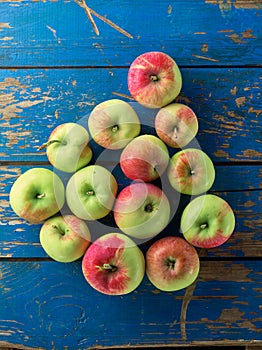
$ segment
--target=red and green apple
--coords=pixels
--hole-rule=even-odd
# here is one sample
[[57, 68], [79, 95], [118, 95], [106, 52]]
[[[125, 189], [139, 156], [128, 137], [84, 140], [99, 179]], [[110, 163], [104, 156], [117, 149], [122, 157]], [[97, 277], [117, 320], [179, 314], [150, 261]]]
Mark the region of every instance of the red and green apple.
[[135, 137], [139, 135], [141, 127], [140, 125], [140, 121], [134, 109], [127, 102], [117, 99], [111, 99], [98, 104], [92, 111], [88, 119], [88, 126], [91, 136], [96, 143], [105, 148], [112, 149], [122, 149]]
[[181, 230], [186, 240], [196, 247], [205, 248], [211, 248], [219, 246], [226, 242], [231, 236], [234, 230], [235, 224], [235, 218], [234, 213], [230, 205], [222, 198], [216, 195], [210, 194], [206, 194], [195, 198], [187, 205], [182, 214], [181, 221]]
[[205, 192], [209, 190], [212, 186], [214, 182], [215, 176], [215, 169], [212, 161], [206, 153], [201, 150], [193, 148], [189, 148], [175, 153], [171, 159], [167, 172], [168, 179], [172, 187], [177, 191], [184, 194], [191, 195], [197, 195]]
[[120, 233], [108, 233], [96, 239], [87, 250], [82, 261], [82, 268], [83, 274], [88, 283], [95, 289], [103, 294], [114, 295], [120, 295], [127, 294], [135, 290], [141, 283], [145, 273], [145, 260], [142, 252], [132, 239], [125, 235]]
[[90, 161], [92, 157], [92, 151], [89, 145], [89, 135], [86, 129], [82, 126], [78, 124], [74, 123], [65, 123], [56, 127], [51, 133], [47, 142], [43, 144], [39, 147], [40, 150], [46, 148], [46, 152], [49, 162], [56, 168], [60, 170], [68, 173], [72, 173], [87, 165]]
[[175, 148], [182, 148], [192, 141], [196, 135], [198, 131], [198, 120], [193, 110], [189, 107], [183, 104], [177, 103], [173, 103], [160, 109], [157, 114], [155, 118], [155, 128], [156, 132], [160, 139], [164, 142], [169, 146]]
[[123, 172], [126, 176], [132, 180], [138, 180], [148, 182], [152, 181], [158, 178], [163, 174], [167, 167], [169, 163], [169, 155], [168, 150], [165, 144], [157, 137], [153, 135], [144, 134], [137, 137], [132, 140], [123, 150], [120, 156], [120, 166]]
[[20, 217], [32, 223], [40, 223], [60, 211], [64, 204], [65, 200], [65, 191], [63, 183], [59, 176], [49, 169], [43, 168], [31, 168], [19, 176], [13, 184], [11, 188], [9, 197], [11, 206], [14, 212]]
[[179, 290], [187, 287], [195, 281], [199, 273], [200, 265], [198, 254], [195, 248], [182, 238], [174, 236], [166, 236], [153, 243], [146, 252], [146, 273], [151, 283], [160, 290], [170, 292]]
[[180, 70], [175, 61], [168, 55], [162, 52], [154, 51], [150, 52], [147, 52], [140, 55], [131, 63], [128, 73], [128, 88], [131, 95], [136, 101], [148, 108], [160, 108], [170, 103], [179, 95], [182, 85], [182, 78]]
[[42, 226], [40, 232], [40, 242], [45, 252], [53, 259], [59, 262], [63, 262], [65, 263], [74, 261], [78, 259], [83, 256], [86, 250], [90, 243], [91, 239], [90, 232], [85, 222], [77, 217], [73, 215], [65, 215], [63, 216], [59, 215], [48, 219]]
[[66, 200], [69, 208], [74, 215], [84, 220], [96, 220], [106, 216], [111, 210], [113, 206], [118, 187], [117, 181], [111, 172], [104, 167], [99, 165], [89, 165], [81, 169], [71, 176], [66, 187]]

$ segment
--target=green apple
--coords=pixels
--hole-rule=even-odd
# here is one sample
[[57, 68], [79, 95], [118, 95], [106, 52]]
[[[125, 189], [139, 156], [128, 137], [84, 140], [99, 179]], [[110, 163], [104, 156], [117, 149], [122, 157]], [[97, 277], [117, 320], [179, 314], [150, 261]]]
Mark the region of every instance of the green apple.
[[134, 109], [127, 102], [117, 99], [111, 99], [98, 104], [92, 111], [88, 119], [88, 126], [91, 136], [95, 142], [105, 148], [112, 149], [119, 149], [123, 148], [135, 137], [140, 133], [140, 121]]
[[53, 259], [59, 262], [71, 262], [76, 260], [83, 256], [86, 250], [90, 243], [91, 237], [90, 232], [85, 222], [75, 216], [71, 215], [66, 215], [64, 216], [56, 216], [49, 219], [43, 224], [40, 233], [40, 242], [45, 252]]
[[146, 272], [149, 279], [154, 286], [163, 291], [169, 291], [167, 292], [176, 291], [185, 288], [192, 284], [196, 279], [199, 273], [200, 265], [198, 254], [195, 248], [182, 238], [174, 236], [167, 236], [156, 241], [151, 245], [146, 253]]
[[198, 149], [193, 148], [189, 148], [175, 153], [171, 159], [167, 172], [168, 179], [172, 187], [177, 191], [183, 194], [192, 195], [197, 195], [203, 193], [207, 191], [212, 187], [215, 177], [215, 169], [212, 161], [207, 154], [202, 151]]
[[212, 248], [221, 245], [228, 240], [234, 231], [235, 223], [235, 217], [232, 209], [228, 203], [223, 199], [216, 195], [210, 194], [205, 194], [194, 199], [187, 205], [182, 214], [181, 221], [181, 230], [186, 240], [195, 246], [202, 248]]
[[82, 126], [75, 123], [65, 123], [56, 127], [51, 133], [47, 142], [43, 144], [39, 147], [40, 150], [46, 147], [46, 152], [48, 159], [53, 166], [58, 169], [62, 171], [70, 173], [74, 172], [87, 165], [90, 161], [92, 157], [92, 151], [89, 145], [89, 135], [86, 129]]
[[97, 220], [107, 215], [111, 210], [113, 206], [118, 187], [115, 177], [104, 167], [97, 165], [88, 165], [72, 175], [67, 184], [66, 189], [66, 199], [69, 207], [73, 214], [84, 220]]
[[128, 237], [120, 233], [109, 233], [100, 237], [91, 244], [84, 256], [82, 262], [82, 268], [83, 274], [88, 283], [95, 289], [103, 294], [114, 295], [121, 295], [129, 293], [135, 290], [141, 282], [145, 273], [145, 261], [144, 256], [139, 247]]
[[117, 225], [123, 232], [135, 238], [142, 239], [150, 238], [160, 233], [168, 224], [170, 216], [170, 204], [164, 192], [158, 187], [149, 183], [132, 183], [121, 191], [116, 199], [113, 211], [114, 213], [114, 218]]
[[51, 170], [43, 168], [33, 168], [28, 170], [18, 177], [16, 181], [13, 184], [10, 191], [10, 204], [14, 212], [19, 216], [32, 223], [40, 223], [58, 212], [64, 204], [65, 198], [65, 193], [64, 186], [60, 178]]

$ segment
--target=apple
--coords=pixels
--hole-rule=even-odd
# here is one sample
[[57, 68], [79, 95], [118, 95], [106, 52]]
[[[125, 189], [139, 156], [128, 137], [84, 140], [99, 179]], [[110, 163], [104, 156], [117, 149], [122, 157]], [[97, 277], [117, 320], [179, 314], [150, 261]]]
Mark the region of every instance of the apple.
[[54, 215], [61, 209], [64, 204], [65, 198], [65, 191], [63, 183], [57, 174], [50, 170], [45, 168], [31, 168], [19, 176], [13, 184], [11, 188], [9, 198], [11, 207], [18, 216], [32, 223], [39, 223]]
[[152, 184], [146, 183], [132, 183], [124, 188], [117, 196], [113, 210], [114, 214], [114, 218], [117, 225], [124, 233], [135, 238], [142, 239], [150, 238], [161, 232], [168, 224], [170, 216], [170, 206], [169, 201], [164, 192], [158, 187]]
[[177, 103], [173, 103], [160, 109], [157, 114], [155, 118], [155, 128], [156, 132], [160, 139], [164, 142], [169, 146], [175, 148], [182, 148], [192, 141], [196, 135], [198, 131], [198, 120], [193, 110], [189, 107], [183, 104]]
[[120, 158], [120, 166], [123, 172], [126, 176], [132, 180], [138, 180], [148, 182], [152, 181], [158, 178], [163, 174], [167, 167], [169, 163], [169, 155], [168, 150], [165, 144], [157, 137], [153, 135], [144, 134], [139, 136], [135, 138], [125, 147], [121, 153]]
[[73, 215], [66, 215], [64, 216], [56, 216], [51, 218], [44, 222], [41, 228], [40, 233], [40, 242], [45, 252], [53, 259], [59, 262], [63, 262], [65, 263], [74, 261], [78, 259], [83, 256], [86, 250], [90, 243], [91, 237], [90, 232], [85, 222]]
[[75, 123], [65, 123], [56, 127], [51, 133], [47, 142], [43, 144], [39, 147], [39, 150], [46, 148], [46, 152], [49, 162], [56, 168], [64, 172], [70, 173], [74, 172], [87, 165], [90, 161], [92, 157], [92, 151], [89, 145], [89, 135], [86, 129], [82, 126]]
[[228, 203], [223, 199], [216, 195], [210, 194], [206, 194], [195, 198], [187, 205], [182, 214], [181, 221], [181, 230], [186, 240], [196, 247], [205, 248], [211, 248], [219, 246], [228, 240], [234, 231], [235, 223], [235, 217], [232, 209]]
[[103, 294], [114, 295], [121, 295], [129, 293], [135, 290], [141, 282], [145, 273], [145, 261], [144, 256], [140, 249], [130, 238], [123, 234], [119, 233], [108, 233], [95, 240], [87, 250], [82, 261], [82, 268], [83, 274], [88, 283], [95, 289]]
[[128, 88], [131, 95], [137, 102], [149, 108], [160, 108], [170, 103], [179, 95], [182, 85], [182, 78], [181, 73], [175, 61], [168, 55], [162, 52], [153, 51], [144, 53], [137, 57], [131, 64], [128, 71]]
[[97, 144], [105, 148], [112, 149], [122, 149], [135, 137], [139, 135], [141, 126], [140, 125], [140, 121], [135, 111], [127, 102], [117, 99], [111, 99], [98, 104], [92, 111], [88, 119], [88, 126], [91, 136]]
[[74, 215], [84, 220], [97, 220], [107, 215], [111, 210], [113, 206], [118, 187], [115, 177], [104, 167], [99, 165], [89, 165], [81, 169], [71, 176], [66, 187], [66, 198], [68, 206]]
[[200, 265], [198, 254], [195, 248], [182, 238], [174, 236], [167, 236], [156, 241], [150, 246], [146, 253], [146, 273], [151, 283], [160, 290], [170, 292], [179, 290], [187, 287], [195, 281], [199, 273]]
[[175, 153], [171, 159], [167, 172], [168, 179], [172, 187], [177, 191], [184, 194], [191, 195], [197, 195], [207, 191], [212, 187], [215, 177], [215, 169], [213, 163], [206, 153], [198, 149], [193, 148], [189, 148]]

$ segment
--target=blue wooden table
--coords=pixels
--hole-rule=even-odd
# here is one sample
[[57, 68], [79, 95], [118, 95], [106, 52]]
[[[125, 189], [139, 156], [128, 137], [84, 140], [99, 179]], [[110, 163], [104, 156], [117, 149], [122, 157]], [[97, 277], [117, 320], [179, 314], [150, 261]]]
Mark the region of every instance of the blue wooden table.
[[[260, 0], [201, 0], [151, 1], [121, 0], [82, 2], [66, 1], [47, 1], [7, 0], [0, 2], [0, 160], [0, 347], [55, 349], [80, 349], [127, 346], [238, 345], [262, 345], [262, 234], [261, 185], [262, 145], [261, 70], [262, 52], [262, 5]], [[9, 191], [15, 179], [27, 169], [37, 166], [50, 168], [44, 151], [39, 152], [38, 148], [46, 139], [55, 126], [70, 121], [84, 123], [95, 105], [107, 99], [116, 98], [131, 102], [127, 86], [127, 74], [129, 65], [138, 55], [148, 51], [163, 51], [173, 57], [181, 68], [183, 85], [178, 101], [192, 107], [199, 119], [198, 143], [214, 162], [216, 170], [216, 180], [210, 191], [229, 201], [236, 215], [236, 229], [228, 242], [217, 248], [200, 251], [201, 267], [199, 279], [187, 289], [172, 293], [160, 292], [145, 278], [136, 291], [126, 296], [115, 297], [99, 294], [87, 284], [81, 272], [81, 260], [67, 264], [57, 263], [46, 255], [39, 242], [40, 225], [31, 225], [14, 214], [9, 205]], [[163, 234], [180, 235], [178, 219], [172, 221]], [[92, 8], [91, 14], [99, 31], [99, 36], [88, 18], [88, 5]], [[99, 155], [99, 149], [95, 149], [95, 156]]]

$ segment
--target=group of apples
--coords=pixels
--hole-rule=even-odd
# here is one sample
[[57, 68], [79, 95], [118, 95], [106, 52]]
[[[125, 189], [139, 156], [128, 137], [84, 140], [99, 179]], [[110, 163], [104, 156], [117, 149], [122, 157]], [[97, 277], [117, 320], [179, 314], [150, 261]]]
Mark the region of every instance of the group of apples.
[[[10, 193], [10, 204], [15, 213], [31, 223], [43, 223], [40, 232], [40, 241], [43, 248], [50, 257], [59, 262], [72, 262], [82, 257], [82, 270], [86, 279], [93, 288], [105, 294], [118, 295], [129, 293], [137, 288], [146, 273], [152, 284], [162, 291], [175, 291], [189, 286], [198, 276], [200, 264], [196, 247], [211, 248], [223, 244], [232, 234], [235, 224], [234, 214], [228, 203], [218, 196], [205, 193], [212, 187], [215, 177], [215, 171], [212, 161], [202, 150], [195, 148], [185, 148], [194, 138], [198, 131], [198, 120], [193, 110], [186, 105], [173, 102], [180, 92], [182, 85], [182, 77], [176, 62], [164, 52], [147, 52], [137, 57], [130, 66], [128, 73], [128, 87], [131, 95], [138, 104], [155, 112], [154, 121], [155, 135], [142, 133], [140, 119], [134, 108], [128, 103], [119, 99], [107, 100], [95, 106], [88, 118], [88, 128], [75, 123], [61, 124], [52, 131], [48, 141], [39, 148], [45, 149], [50, 163], [59, 171], [71, 174], [66, 186], [55, 172], [45, 168], [33, 168], [20, 175], [13, 184]], [[144, 255], [136, 240], [150, 240], [166, 228], [171, 218], [170, 202], [168, 198], [172, 193], [164, 193], [164, 189], [155, 183], [165, 173], [172, 189], [185, 195], [195, 196], [183, 210], [180, 225], [183, 238], [172, 232], [168, 235], [153, 242]], [[119, 191], [118, 179], [104, 166], [91, 162], [93, 154], [90, 144], [89, 132], [93, 140], [104, 149], [113, 152], [120, 150], [119, 164], [122, 172], [131, 182]], [[89, 223], [102, 219], [111, 213], [114, 219], [116, 231], [110, 226], [106, 232], [91, 240]], [[62, 215], [61, 211], [65, 204], [70, 209], [70, 214]], [[168, 152], [170, 148], [180, 149], [171, 157]]]

